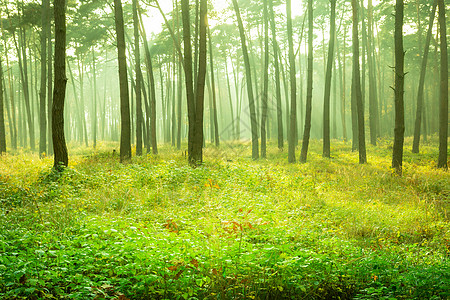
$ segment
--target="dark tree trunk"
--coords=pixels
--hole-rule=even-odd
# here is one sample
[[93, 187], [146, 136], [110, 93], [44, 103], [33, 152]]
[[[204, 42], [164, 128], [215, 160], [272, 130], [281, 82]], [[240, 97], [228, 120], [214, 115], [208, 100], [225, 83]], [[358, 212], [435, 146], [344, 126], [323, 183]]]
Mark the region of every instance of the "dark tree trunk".
[[249, 103], [250, 115], [251, 126], [252, 142], [252, 158], [255, 160], [259, 158], [257, 125], [255, 105], [252, 82], [251, 73], [251, 69], [247, 47], [246, 39], [245, 34], [243, 23], [241, 17], [237, 0], [233, 0], [233, 4], [237, 19], [239, 28], [242, 50], [243, 54], [246, 73], [247, 90]]
[[39, 97], [40, 125], [40, 131], [39, 152], [40, 156], [43, 156], [47, 149], [47, 121], [46, 108], [47, 66], [47, 31], [48, 13], [50, 9], [49, 0], [43, 0], [41, 10], [41, 28], [42, 26], [41, 37], [41, 77]]
[[144, 47], [146, 58], [147, 71], [150, 79], [149, 93], [150, 111], [150, 143], [152, 148], [152, 152], [155, 156], [158, 152], [157, 148], [156, 125], [156, 91], [154, 75], [152, 61], [150, 52], [148, 42], [146, 38], [145, 29], [143, 25], [142, 19], [142, 15], [139, 14], [142, 33], [142, 37], [144, 38]]
[[203, 158], [202, 154], [203, 144], [203, 125], [204, 103], [204, 94], [206, 77], [207, 57], [207, 0], [200, 0], [200, 16], [199, 39], [199, 48], [198, 63], [199, 63], [197, 84], [196, 91], [196, 102], [195, 107], [196, 111], [195, 116], [194, 134], [192, 160], [190, 164], [197, 165], [202, 164]]
[[6, 152], [6, 132], [4, 117], [4, 102], [3, 81], [3, 77], [2, 60], [0, 56], [0, 155], [5, 152]]
[[377, 94], [376, 79], [375, 60], [374, 56], [373, 29], [373, 13], [372, 0], [368, 0], [368, 27], [367, 50], [367, 54], [369, 73], [369, 116], [370, 136], [371, 144], [376, 146], [377, 138], [379, 135], [379, 127], [378, 104]]
[[305, 123], [303, 138], [301, 154], [300, 159], [301, 162], [306, 162], [309, 144], [311, 125], [312, 98], [313, 84], [313, 21], [313, 0], [309, 0], [308, 3], [308, 61], [307, 74], [308, 72], [307, 81], [307, 96], [306, 100]]
[[420, 135], [423, 111], [424, 109], [423, 105], [425, 76], [426, 74], [427, 61], [428, 57], [430, 41], [431, 41], [432, 30], [435, 14], [436, 12], [437, 0], [435, 0], [432, 9], [430, 16], [428, 29], [425, 44], [422, 61], [421, 70], [419, 81], [418, 89], [417, 102], [416, 115], [414, 131], [414, 137], [412, 151], [414, 153], [419, 153]]
[[215, 80], [214, 71], [213, 56], [212, 41], [210, 31], [208, 26], [209, 51], [210, 49], [210, 71], [211, 75], [212, 95], [213, 114], [214, 130], [214, 134], [215, 146], [219, 146], [220, 143], [219, 138], [218, 121], [217, 114], [217, 105], [215, 87]]
[[64, 108], [66, 88], [67, 81], [66, 74], [66, 22], [65, 18], [66, 4], [66, 0], [55, 0], [54, 3], [55, 31], [55, 54], [54, 63], [55, 77], [54, 81], [55, 85], [53, 96], [52, 115], [52, 135], [54, 155], [54, 169], [59, 170], [63, 167], [68, 167], [68, 156], [64, 133]]
[[439, 13], [440, 35], [441, 64], [440, 73], [440, 108], [439, 145], [439, 150], [438, 167], [448, 169], [447, 161], [448, 157], [447, 155], [448, 133], [448, 56], [446, 28], [445, 7], [444, 0], [438, 0]]
[[188, 148], [189, 164], [196, 164], [193, 155], [194, 124], [195, 122], [195, 104], [193, 84], [192, 56], [192, 49], [191, 40], [190, 25], [189, 0], [181, 0], [182, 17], [183, 25], [184, 56], [185, 85], [186, 85], [187, 108], [188, 112], [188, 121], [189, 125], [188, 130]]
[[334, 46], [336, 31], [335, 19], [336, 7], [336, 0], [330, 0], [331, 7], [330, 26], [330, 39], [328, 53], [326, 73], [325, 84], [324, 102], [323, 123], [323, 157], [330, 158], [330, 106], [331, 86], [332, 72], [334, 61]]
[[139, 31], [139, 24], [137, 4], [137, 0], [133, 0], [132, 4], [133, 10], [133, 23], [134, 25], [133, 30], [134, 34], [135, 66], [135, 82], [136, 104], [136, 155], [138, 156], [142, 155], [142, 126], [143, 124], [142, 107], [141, 80], [139, 75], [141, 72], [140, 62]]
[[263, 73], [264, 73], [262, 101], [261, 127], [261, 157], [266, 159], [266, 136], [267, 138], [266, 129], [267, 120], [268, 102], [268, 87], [269, 65], [269, 37], [268, 32], [269, 32], [267, 0], [263, 0], [264, 35], [264, 66]]
[[93, 106], [92, 119], [93, 147], [95, 150], [97, 143], [97, 130], [98, 124], [97, 115], [97, 80], [96, 75], [97, 77], [96, 70], [96, 62], [95, 49], [96, 48], [92, 47], [92, 61], [93, 91], [92, 89], [93, 97]]
[[403, 99], [404, 95], [404, 79], [405, 75], [404, 70], [404, 61], [403, 38], [403, 27], [404, 5], [403, 0], [396, 0], [395, 25], [395, 31], [394, 35], [395, 41], [395, 89], [394, 87], [395, 95], [395, 118], [394, 141], [393, 149], [392, 166], [398, 175], [402, 175], [402, 163], [403, 149], [405, 125], [404, 124], [404, 103]]
[[339, 47], [339, 42], [337, 39], [337, 50], [339, 65], [339, 79], [341, 98], [341, 117], [343, 136], [343, 140], [347, 142], [347, 130], [346, 125], [345, 110], [345, 106], [346, 100], [345, 102], [346, 94], [346, 79], [345, 75], [346, 67], [346, 56], [345, 58], [346, 53], [345, 49], [346, 33], [346, 27], [344, 27], [343, 57], [341, 61], [341, 57]]
[[295, 157], [296, 135], [296, 115], [297, 111], [296, 96], [296, 87], [297, 89], [296, 81], [295, 58], [294, 52], [293, 41], [292, 25], [291, 8], [291, 0], [286, 0], [287, 20], [287, 32], [288, 36], [289, 58], [290, 80], [290, 96], [291, 100], [290, 115], [290, 128], [288, 140], [288, 162], [293, 164], [296, 160]]
[[357, 0], [352, 0], [353, 20], [353, 87], [354, 97], [356, 104], [357, 117], [358, 129], [358, 139], [359, 159], [359, 163], [363, 164], [367, 162], [366, 155], [365, 138], [364, 115], [364, 108], [361, 90], [360, 77], [359, 52], [358, 22], [358, 5]]
[[115, 20], [116, 34], [118, 53], [119, 76], [120, 86], [120, 100], [121, 122], [120, 151], [120, 161], [124, 162], [131, 159], [131, 132], [130, 115], [129, 94], [127, 76], [126, 56], [125, 52], [126, 48], [124, 30], [123, 13], [121, 0], [114, 0]]
[[53, 95], [53, 64], [52, 53], [53, 55], [52, 46], [52, 38], [51, 21], [50, 16], [47, 21], [47, 48], [48, 52], [47, 59], [47, 116], [48, 120], [47, 125], [48, 147], [48, 154], [51, 155], [53, 154], [53, 139], [51, 138], [52, 134], [52, 117]]

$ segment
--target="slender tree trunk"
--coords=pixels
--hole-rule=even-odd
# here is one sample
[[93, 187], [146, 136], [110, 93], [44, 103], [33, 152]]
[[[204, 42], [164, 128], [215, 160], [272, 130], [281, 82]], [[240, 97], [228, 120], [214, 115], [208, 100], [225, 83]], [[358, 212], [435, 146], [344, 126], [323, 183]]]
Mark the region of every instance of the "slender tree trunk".
[[398, 175], [402, 175], [402, 167], [403, 147], [405, 126], [404, 123], [404, 103], [403, 99], [404, 95], [404, 79], [405, 75], [404, 70], [404, 61], [403, 38], [403, 17], [404, 5], [403, 0], [396, 0], [395, 27], [395, 31], [394, 35], [395, 41], [395, 111], [395, 118], [394, 141], [393, 151], [392, 166]]
[[96, 75], [97, 77], [96, 70], [96, 61], [95, 50], [93, 46], [92, 49], [92, 61], [93, 91], [92, 90], [93, 96], [93, 105], [92, 120], [93, 140], [93, 147], [95, 150], [97, 143], [97, 130], [98, 124], [97, 115], [97, 80]]
[[448, 133], [448, 58], [447, 37], [446, 28], [445, 7], [444, 0], [438, 0], [439, 13], [440, 35], [441, 64], [440, 73], [440, 112], [439, 141], [439, 148], [438, 167], [448, 169], [447, 161], [448, 157], [447, 155]]
[[239, 28], [242, 50], [244, 58], [244, 61], [246, 72], [247, 89], [249, 104], [251, 125], [252, 143], [252, 158], [255, 160], [259, 158], [259, 153], [257, 125], [255, 105], [253, 91], [251, 72], [251, 68], [249, 58], [246, 41], [245, 33], [243, 23], [241, 17], [237, 0], [233, 0], [233, 4], [237, 19]]
[[367, 56], [369, 72], [369, 113], [370, 135], [371, 144], [376, 146], [377, 138], [379, 135], [379, 127], [378, 104], [377, 93], [376, 80], [376, 76], [374, 52], [373, 33], [373, 15], [372, 0], [368, 0], [368, 25], [367, 52]]
[[47, 21], [46, 27], [47, 31], [47, 48], [48, 52], [47, 59], [47, 119], [48, 117], [47, 124], [48, 148], [47, 154], [53, 155], [53, 148], [52, 129], [52, 117], [53, 95], [53, 62], [52, 55], [53, 57], [52, 44], [52, 38], [51, 21], [50, 16]]
[[304, 132], [302, 144], [302, 148], [301, 152], [300, 161], [304, 163], [307, 159], [311, 127], [312, 96], [313, 86], [313, 20], [313, 0], [309, 0], [308, 3], [308, 65], [307, 70], [308, 74], [307, 79], [307, 96], [306, 100], [305, 123]]
[[214, 65], [213, 58], [213, 52], [211, 34], [208, 26], [209, 51], [210, 49], [210, 71], [211, 75], [212, 95], [213, 114], [214, 130], [214, 136], [215, 144], [217, 147], [220, 145], [219, 136], [218, 122], [217, 111], [217, 105], [215, 87]]
[[135, 82], [136, 104], [136, 155], [141, 157], [143, 148], [142, 141], [142, 127], [143, 123], [142, 108], [141, 80], [139, 74], [141, 73], [140, 60], [139, 21], [138, 17], [137, 0], [132, 0], [133, 18], [134, 46], [135, 54]]
[[202, 152], [203, 146], [203, 125], [204, 103], [204, 94], [206, 74], [207, 54], [207, 0], [200, 0], [200, 16], [199, 39], [199, 51], [198, 60], [199, 66], [196, 92], [196, 103], [195, 108], [196, 110], [195, 117], [194, 134], [192, 159], [191, 164], [196, 165], [201, 164], [203, 160]]
[[364, 109], [362, 96], [361, 91], [360, 76], [359, 53], [358, 21], [358, 5], [357, 0], [352, 0], [353, 20], [353, 79], [353, 91], [355, 95], [358, 125], [358, 139], [359, 159], [359, 163], [363, 164], [367, 162], [366, 155], [365, 138], [364, 115]]
[[274, 54], [275, 78], [276, 97], [277, 113], [277, 125], [278, 147], [280, 150], [283, 149], [284, 140], [283, 135], [282, 106], [281, 103], [281, 97], [280, 74], [280, 70], [278, 58], [278, 45], [276, 37], [276, 32], [274, 12], [273, 5], [273, 0], [269, 0], [269, 5], [270, 23], [272, 35], [272, 42]]
[[266, 129], [267, 120], [268, 102], [268, 87], [269, 65], [269, 38], [268, 31], [269, 33], [268, 14], [268, 9], [267, 4], [268, 0], [264, 0], [263, 3], [264, 33], [264, 70], [263, 68], [264, 78], [263, 82], [264, 86], [263, 88], [262, 103], [261, 130], [261, 157], [266, 159], [266, 136], [267, 138]]
[[120, 100], [121, 122], [120, 151], [120, 160], [122, 163], [131, 159], [131, 130], [130, 117], [129, 94], [127, 76], [126, 56], [125, 52], [126, 48], [125, 40], [123, 16], [122, 5], [121, 0], [114, 0], [115, 20], [116, 34], [118, 53], [119, 76], [120, 86]]
[[232, 137], [233, 141], [237, 136], [235, 123], [236, 123], [234, 116], [233, 106], [232, 99], [232, 95], [230, 81], [228, 71], [228, 60], [226, 55], [225, 53], [224, 61], [225, 67], [225, 71], [227, 83], [227, 87], [229, 103], [230, 107], [231, 120], [232, 132]]
[[190, 30], [189, 0], [181, 0], [182, 17], [183, 25], [184, 54], [184, 67], [185, 75], [186, 95], [187, 99], [188, 121], [189, 125], [188, 130], [188, 149], [189, 163], [192, 165], [196, 163], [193, 154], [194, 126], [195, 121], [196, 117], [195, 106], [195, 99], [193, 84], [192, 55], [191, 35]]
[[330, 0], [331, 7], [330, 26], [330, 39], [327, 59], [327, 63], [325, 83], [324, 105], [323, 126], [323, 157], [330, 158], [330, 106], [331, 86], [332, 72], [334, 61], [334, 46], [336, 31], [335, 17], [336, 9], [336, 0]]
[[42, 157], [46, 151], [47, 143], [47, 127], [46, 104], [47, 70], [47, 30], [46, 26], [48, 19], [47, 15], [49, 11], [49, 0], [43, 0], [41, 10], [41, 25], [42, 29], [41, 34], [41, 71], [40, 94], [39, 92], [40, 100], [39, 104], [40, 118], [40, 133], [39, 152]]
[[55, 87], [53, 96], [52, 117], [52, 134], [54, 153], [54, 169], [60, 171], [62, 167], [68, 167], [68, 156], [64, 133], [64, 107], [67, 81], [66, 74], [66, 20], [65, 22], [66, 0], [55, 0], [54, 3], [55, 31], [55, 57], [54, 61], [55, 79]]
[[152, 152], [155, 156], [158, 152], [157, 148], [156, 125], [156, 89], [152, 61], [148, 43], [146, 36], [145, 29], [143, 25], [141, 12], [139, 15], [140, 19], [140, 23], [141, 35], [144, 40], [144, 46], [146, 58], [147, 72], [149, 76], [150, 80], [149, 92], [150, 104], [150, 141], [152, 149]]
[[287, 32], [288, 36], [289, 58], [290, 80], [291, 103], [290, 112], [290, 133], [288, 139], [288, 162], [293, 164], [296, 160], [295, 158], [296, 130], [296, 115], [297, 111], [296, 102], [296, 89], [297, 87], [296, 80], [295, 59], [293, 43], [292, 23], [291, 10], [291, 0], [286, 0], [287, 20]]
[[3, 77], [2, 60], [0, 55], [0, 155], [5, 152], [6, 154], [6, 131], [4, 117], [4, 102], [3, 81]]
[[416, 117], [415, 121], [414, 134], [412, 153], [419, 153], [420, 136], [420, 132], [424, 107], [423, 108], [424, 88], [425, 78], [430, 41], [431, 41], [432, 29], [436, 12], [437, 0], [435, 0], [432, 8], [429, 20], [429, 24], [426, 38], [422, 61], [421, 71], [419, 80], [417, 100]]

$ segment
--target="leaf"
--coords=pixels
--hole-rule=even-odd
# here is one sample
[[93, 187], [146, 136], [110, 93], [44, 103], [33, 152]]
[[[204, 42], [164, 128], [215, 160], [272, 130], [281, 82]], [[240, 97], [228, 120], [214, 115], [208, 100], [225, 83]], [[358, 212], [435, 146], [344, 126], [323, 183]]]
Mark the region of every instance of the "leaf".
[[174, 265], [167, 268], [171, 271], [176, 271], [178, 269], [178, 265]]
[[191, 262], [192, 265], [196, 268], [198, 268], [199, 263], [198, 262], [196, 259], [192, 259]]

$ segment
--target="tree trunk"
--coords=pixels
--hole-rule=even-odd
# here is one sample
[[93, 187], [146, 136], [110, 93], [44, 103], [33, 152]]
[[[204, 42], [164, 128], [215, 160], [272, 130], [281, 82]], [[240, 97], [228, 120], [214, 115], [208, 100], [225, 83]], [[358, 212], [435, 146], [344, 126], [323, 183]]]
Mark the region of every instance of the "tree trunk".
[[403, 99], [404, 95], [404, 79], [405, 75], [404, 70], [404, 61], [403, 38], [403, 17], [404, 5], [403, 0], [396, 0], [395, 27], [395, 34], [394, 32], [395, 43], [395, 118], [394, 141], [393, 150], [392, 166], [398, 175], [402, 175], [402, 165], [403, 147], [405, 126], [404, 123], [404, 103]]
[[268, 33], [269, 29], [268, 18], [268, 13], [267, 0], [263, 0], [264, 35], [264, 65], [263, 74], [264, 72], [262, 103], [261, 126], [261, 157], [266, 159], [266, 136], [267, 138], [266, 129], [267, 118], [268, 104], [268, 87], [269, 65], [269, 37]]
[[195, 164], [193, 153], [194, 125], [195, 121], [195, 104], [193, 82], [192, 57], [192, 51], [191, 38], [190, 27], [189, 0], [181, 0], [182, 17], [183, 27], [184, 55], [184, 67], [185, 75], [186, 95], [187, 99], [188, 121], [189, 125], [188, 130], [188, 151], [189, 161], [190, 165]]
[[323, 157], [330, 158], [330, 106], [331, 86], [332, 72], [334, 61], [334, 46], [336, 31], [335, 19], [336, 7], [336, 0], [330, 0], [331, 7], [330, 26], [330, 39], [327, 60], [327, 65], [325, 83], [324, 103], [323, 120]]
[[66, 0], [55, 0], [54, 3], [55, 31], [55, 57], [54, 61], [55, 79], [54, 78], [55, 87], [53, 95], [52, 118], [52, 135], [54, 154], [54, 169], [59, 171], [68, 166], [68, 156], [64, 133], [64, 106], [67, 80], [66, 75], [66, 19], [65, 21], [66, 4]]
[[376, 146], [377, 138], [379, 135], [379, 127], [378, 104], [377, 93], [376, 80], [376, 76], [374, 52], [373, 33], [373, 15], [372, 0], [368, 0], [368, 25], [367, 52], [368, 56], [367, 56], [369, 72], [369, 114], [370, 136], [371, 144]]
[[435, 0], [432, 9], [430, 16], [428, 29], [425, 44], [422, 61], [421, 71], [419, 81], [417, 100], [416, 117], [415, 122], [414, 133], [414, 137], [412, 151], [414, 153], [419, 153], [420, 135], [421, 126], [424, 107], [423, 108], [424, 87], [426, 71], [429, 48], [432, 33], [432, 29], [434, 21], [435, 14], [436, 12], [437, 0]]
[[47, 143], [47, 127], [46, 104], [47, 70], [47, 27], [48, 17], [47, 15], [50, 9], [49, 6], [49, 0], [43, 0], [41, 10], [41, 25], [42, 29], [41, 34], [41, 71], [40, 94], [39, 92], [40, 100], [39, 104], [40, 118], [40, 132], [39, 153], [42, 157], [46, 151]]
[[4, 103], [3, 82], [3, 77], [2, 60], [0, 55], [0, 155], [5, 152], [6, 153], [6, 132], [4, 117]]
[[97, 77], [96, 70], [96, 61], [95, 50], [93, 46], [92, 49], [92, 61], [93, 91], [92, 89], [93, 97], [93, 105], [92, 120], [93, 140], [93, 147], [95, 150], [97, 143], [97, 130], [98, 124], [97, 115], [97, 80], [96, 75]]
[[291, 101], [290, 114], [290, 133], [288, 139], [288, 162], [293, 164], [296, 160], [295, 158], [296, 130], [296, 120], [297, 116], [296, 97], [296, 87], [297, 89], [296, 81], [295, 58], [293, 44], [292, 22], [291, 11], [291, 0], [286, 0], [287, 20], [287, 32], [288, 36], [289, 58], [290, 80], [290, 94]]
[[137, 0], [132, 0], [133, 18], [134, 47], [135, 53], [135, 82], [136, 104], [136, 155], [141, 157], [142, 153], [142, 125], [143, 123], [142, 108], [141, 80], [139, 75], [141, 72], [140, 62], [139, 31], [139, 22], [137, 8]]
[[353, 87], [354, 97], [356, 104], [357, 117], [358, 129], [358, 139], [359, 159], [359, 163], [363, 164], [367, 162], [366, 155], [365, 138], [364, 115], [364, 109], [362, 95], [361, 91], [360, 76], [359, 53], [358, 21], [358, 5], [357, 0], [352, 0], [353, 20], [353, 79]]
[[125, 53], [126, 48], [124, 30], [123, 13], [121, 0], [114, 0], [115, 20], [116, 34], [118, 53], [119, 76], [120, 86], [120, 100], [121, 122], [120, 151], [120, 161], [123, 162], [131, 160], [131, 130], [130, 117], [129, 94], [127, 78], [126, 54]]
[[237, 19], [239, 28], [241, 43], [242, 50], [243, 54], [246, 73], [247, 90], [249, 103], [250, 115], [251, 126], [252, 142], [252, 158], [255, 160], [259, 158], [259, 153], [257, 125], [255, 105], [253, 90], [251, 73], [251, 69], [247, 47], [245, 33], [243, 23], [241, 17], [237, 0], [233, 0], [233, 4]]
[[439, 148], [438, 167], [448, 169], [447, 161], [448, 157], [447, 154], [448, 132], [448, 54], [447, 43], [445, 11], [445, 7], [444, 0], [438, 0], [439, 13], [440, 35], [441, 64], [440, 73], [440, 119], [439, 134]]
[[280, 75], [280, 71], [278, 57], [278, 44], [276, 38], [276, 30], [273, 5], [273, 0], [269, 0], [269, 5], [270, 23], [272, 35], [272, 42], [274, 54], [275, 77], [276, 93], [277, 117], [277, 125], [278, 147], [280, 150], [283, 149], [284, 140], [283, 135], [282, 106], [281, 103], [281, 96]]
[[309, 144], [311, 125], [312, 98], [313, 84], [313, 21], [313, 0], [309, 0], [308, 3], [308, 65], [307, 70], [308, 74], [307, 79], [307, 96], [306, 100], [305, 123], [303, 138], [301, 154], [300, 159], [301, 162], [306, 163]]
[[210, 31], [208, 26], [209, 51], [210, 49], [210, 71], [211, 75], [212, 95], [213, 113], [214, 131], [214, 135], [215, 145], [218, 147], [220, 143], [219, 138], [218, 122], [217, 113], [217, 105], [215, 87], [214, 67], [213, 60], [213, 56], [212, 41]]
[[48, 154], [50, 155], [54, 154], [53, 149], [52, 128], [52, 117], [53, 95], [53, 66], [52, 53], [53, 55], [52, 46], [52, 38], [51, 21], [49, 16], [47, 23], [47, 48], [48, 52], [47, 59], [47, 116], [48, 120], [47, 125], [48, 147]]
[[199, 36], [198, 75], [196, 91], [195, 120], [192, 158], [191, 165], [198, 165], [202, 163], [203, 159], [202, 155], [203, 143], [203, 125], [204, 103], [204, 94], [206, 77], [207, 57], [207, 0], [200, 0], [200, 19]]

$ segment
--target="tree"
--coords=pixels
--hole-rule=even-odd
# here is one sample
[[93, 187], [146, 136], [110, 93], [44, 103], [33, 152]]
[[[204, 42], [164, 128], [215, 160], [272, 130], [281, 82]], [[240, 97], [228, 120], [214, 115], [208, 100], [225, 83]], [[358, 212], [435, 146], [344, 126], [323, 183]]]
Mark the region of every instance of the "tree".
[[312, 96], [313, 86], [313, 0], [309, 0], [308, 3], [308, 49], [307, 86], [306, 110], [305, 113], [305, 123], [301, 154], [300, 159], [301, 162], [306, 162], [307, 158], [311, 127]]
[[330, 39], [328, 53], [326, 73], [325, 84], [324, 104], [323, 121], [323, 157], [330, 158], [330, 104], [331, 88], [332, 70], [334, 62], [334, 47], [336, 31], [335, 17], [336, 11], [336, 0], [330, 0], [331, 7], [330, 26]]
[[208, 28], [209, 49], [210, 53], [210, 72], [211, 76], [212, 94], [213, 113], [214, 131], [214, 135], [215, 145], [218, 147], [220, 143], [219, 138], [218, 122], [217, 113], [217, 105], [215, 87], [214, 65], [213, 60], [213, 51], [211, 35], [209, 27]]
[[253, 89], [251, 73], [251, 69], [247, 47], [246, 38], [243, 24], [237, 0], [233, 0], [233, 4], [237, 19], [240, 35], [241, 43], [241, 47], [244, 58], [245, 69], [247, 88], [248, 97], [250, 113], [251, 128], [252, 140], [252, 157], [254, 160], [258, 159], [259, 155], [257, 124], [255, 104], [253, 92]]
[[273, 0], [269, 0], [270, 23], [272, 35], [272, 42], [274, 54], [275, 79], [276, 91], [277, 120], [277, 127], [278, 147], [280, 150], [284, 147], [283, 134], [283, 130], [282, 109], [281, 100], [280, 71], [278, 56], [279, 58], [278, 52], [279, 48], [276, 37], [276, 32], [274, 12], [273, 5]]
[[423, 105], [424, 87], [425, 79], [429, 49], [430, 42], [431, 40], [432, 30], [435, 14], [436, 12], [437, 0], [435, 0], [430, 14], [429, 24], [426, 38], [424, 51], [423, 54], [422, 63], [419, 81], [417, 100], [416, 115], [414, 131], [414, 136], [412, 152], [417, 153], [419, 152], [420, 134], [421, 122], [422, 124]]
[[5, 152], [6, 152], [6, 133], [4, 117], [4, 103], [3, 82], [3, 77], [2, 60], [0, 55], [0, 155]]
[[266, 129], [267, 118], [268, 104], [268, 93], [269, 61], [269, 37], [268, 33], [269, 29], [268, 19], [268, 12], [267, 1], [269, 0], [264, 0], [263, 3], [264, 35], [264, 70], [263, 68], [264, 76], [262, 102], [261, 125], [261, 157], [266, 159], [266, 140], [267, 136]]
[[133, 14], [134, 33], [135, 67], [135, 83], [136, 105], [136, 155], [142, 155], [142, 131], [143, 121], [142, 108], [141, 85], [141, 81], [140, 76], [141, 72], [140, 61], [140, 49], [139, 45], [140, 41], [139, 36], [139, 22], [137, 8], [137, 0], [133, 0], [132, 4]]
[[40, 131], [39, 152], [42, 156], [46, 151], [47, 143], [47, 124], [46, 107], [47, 67], [47, 29], [48, 15], [50, 8], [50, 0], [43, 0], [41, 9], [42, 13], [41, 40], [41, 71], [40, 94], [39, 92], [40, 100], [39, 104], [40, 112]]
[[296, 79], [295, 62], [295, 58], [293, 46], [292, 20], [291, 13], [291, 0], [287, 0], [286, 4], [287, 16], [287, 31], [288, 37], [289, 57], [290, 79], [290, 90], [291, 94], [290, 96], [291, 100], [290, 117], [289, 144], [288, 142], [288, 162], [293, 163], [295, 162], [296, 130], [297, 132], [296, 126], [297, 122], [296, 117], [297, 110], [296, 103]]
[[129, 98], [129, 94], [127, 78], [127, 73], [126, 56], [125, 52], [126, 48], [124, 30], [123, 13], [121, 0], [114, 0], [115, 21], [118, 55], [119, 75], [120, 97], [121, 130], [120, 141], [120, 160], [122, 163], [131, 159], [131, 130]]
[[195, 116], [192, 156], [192, 163], [196, 165], [201, 164], [203, 159], [202, 155], [203, 143], [203, 125], [204, 103], [204, 97], [206, 77], [207, 57], [207, 0], [200, 0], [200, 18], [199, 37], [198, 72], [196, 92]]
[[359, 49], [358, 22], [358, 5], [357, 0], [352, 0], [353, 24], [352, 38], [353, 46], [353, 82], [352, 93], [356, 103], [357, 118], [358, 128], [358, 139], [359, 161], [360, 164], [363, 164], [367, 162], [366, 155], [365, 138], [364, 115], [364, 108], [362, 98], [360, 78]]
[[448, 124], [448, 56], [446, 28], [445, 7], [444, 0], [438, 0], [439, 13], [440, 35], [441, 64], [440, 69], [440, 115], [439, 138], [439, 150], [438, 167], [448, 169], [447, 162]]
[[52, 135], [54, 155], [54, 168], [61, 171], [61, 167], [68, 167], [68, 155], [64, 132], [64, 108], [66, 88], [67, 79], [66, 76], [66, 21], [65, 17], [66, 7], [66, 0], [54, 0], [54, 7], [55, 29], [55, 47], [54, 70], [55, 75], [54, 83], [55, 87], [53, 93], [52, 118]]
[[395, 85], [394, 89], [395, 95], [395, 117], [394, 140], [392, 163], [392, 166], [398, 175], [402, 175], [402, 165], [403, 147], [405, 126], [404, 123], [404, 79], [405, 75], [404, 70], [404, 61], [403, 38], [403, 28], [404, 6], [403, 0], [396, 0], [395, 13], [395, 31], [394, 35], [395, 51]]

